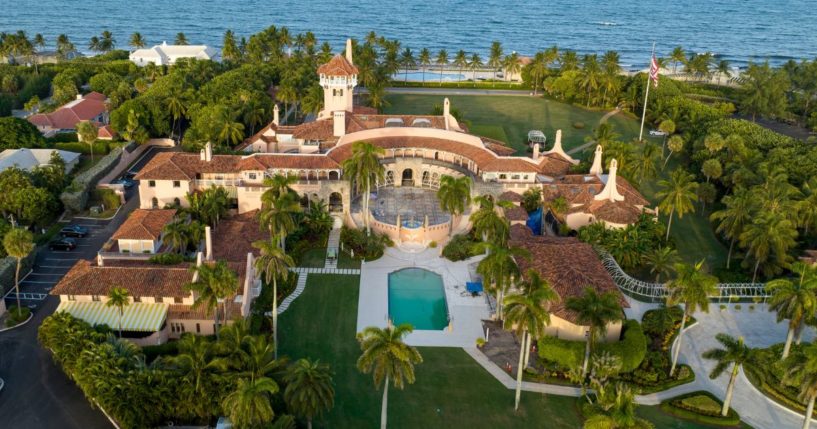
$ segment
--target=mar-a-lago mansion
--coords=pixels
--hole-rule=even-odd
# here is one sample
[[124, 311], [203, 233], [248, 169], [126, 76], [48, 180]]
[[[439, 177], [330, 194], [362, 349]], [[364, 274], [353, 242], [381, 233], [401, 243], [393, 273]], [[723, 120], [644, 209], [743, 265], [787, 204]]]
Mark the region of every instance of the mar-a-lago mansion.
[[[612, 227], [623, 227], [636, 221], [648, 203], [625, 179], [616, 176], [616, 160], [608, 160], [608, 173], [604, 174], [601, 147], [597, 147], [592, 166], [586, 174], [574, 174], [569, 170], [580, 163], [562, 149], [561, 132], [557, 130], [552, 148], [544, 150], [536, 143], [530, 156], [510, 156], [515, 151], [502, 142], [471, 134], [452, 116], [448, 99], [444, 99], [442, 115], [385, 115], [353, 103], [358, 71], [353, 62], [351, 47], [348, 42], [345, 55], [337, 55], [317, 69], [324, 94], [324, 107], [315, 120], [297, 125], [282, 125], [275, 105], [273, 121], [238, 147], [247, 155], [216, 155], [209, 144], [199, 153], [167, 152], [157, 154], [137, 175], [141, 209], [187, 204], [185, 195], [214, 186], [226, 187], [238, 214], [260, 209], [265, 178], [280, 174], [299, 178], [292, 188], [300, 194], [305, 205], [311, 200], [324, 200], [333, 214], [348, 225], [362, 225], [364, 215], [369, 217], [373, 229], [391, 236], [399, 242], [427, 243], [445, 241], [449, 234], [450, 217], [440, 209], [433, 195], [444, 175], [472, 177], [472, 194], [504, 199], [503, 195], [519, 196], [528, 189], [539, 187], [546, 201], [563, 196], [569, 206], [562, 219], [571, 230], [598, 221]], [[364, 141], [385, 149], [381, 161], [385, 171], [385, 180], [378, 184], [371, 196], [370, 213], [363, 214], [356, 194], [344, 174], [343, 164], [352, 154], [352, 143]], [[454, 224], [454, 230], [467, 229], [468, 216], [461, 216]]]

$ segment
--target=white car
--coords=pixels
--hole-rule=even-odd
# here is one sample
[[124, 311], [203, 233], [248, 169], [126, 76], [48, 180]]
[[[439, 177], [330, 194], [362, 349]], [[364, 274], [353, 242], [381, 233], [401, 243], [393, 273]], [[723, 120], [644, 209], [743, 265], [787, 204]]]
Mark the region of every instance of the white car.
[[662, 137], [667, 135], [667, 133], [659, 130], [650, 130], [649, 133], [650, 136]]

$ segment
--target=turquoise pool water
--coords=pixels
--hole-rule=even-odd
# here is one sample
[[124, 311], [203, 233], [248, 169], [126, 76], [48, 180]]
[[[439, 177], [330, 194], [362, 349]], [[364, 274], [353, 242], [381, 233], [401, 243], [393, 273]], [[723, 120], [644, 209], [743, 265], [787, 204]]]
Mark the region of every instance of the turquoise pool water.
[[417, 268], [407, 268], [389, 274], [388, 294], [389, 302], [389, 317], [395, 325], [406, 323], [413, 325], [415, 330], [442, 330], [448, 326], [447, 306], [445, 298], [443, 282], [441, 276], [428, 270]]

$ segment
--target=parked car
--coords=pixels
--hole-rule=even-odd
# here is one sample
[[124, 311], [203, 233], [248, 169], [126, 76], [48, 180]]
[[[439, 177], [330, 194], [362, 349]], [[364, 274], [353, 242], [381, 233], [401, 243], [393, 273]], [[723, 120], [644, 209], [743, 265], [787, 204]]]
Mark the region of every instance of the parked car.
[[76, 240], [73, 238], [68, 237], [64, 237], [51, 242], [49, 248], [52, 250], [56, 250], [69, 251], [74, 249], [77, 247]]
[[126, 177], [123, 177], [113, 181], [113, 184], [121, 184], [125, 189], [129, 189], [135, 186], [136, 182], [135, 181], [131, 179]]
[[86, 236], [88, 234], [88, 230], [82, 226], [76, 225], [70, 225], [65, 227], [60, 230], [60, 235], [63, 237], [77, 237], [81, 238]]
[[660, 130], [650, 130], [649, 133], [650, 136], [662, 137], [667, 135], [667, 133]]

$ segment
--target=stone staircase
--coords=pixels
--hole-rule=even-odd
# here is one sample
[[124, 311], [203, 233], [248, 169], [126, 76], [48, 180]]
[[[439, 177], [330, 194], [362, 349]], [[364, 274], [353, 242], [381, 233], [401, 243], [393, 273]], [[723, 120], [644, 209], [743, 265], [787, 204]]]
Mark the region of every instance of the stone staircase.
[[[330, 269], [336, 269], [340, 253], [339, 249], [340, 243], [340, 233], [341, 229], [336, 222], [336, 226], [330, 231], [327, 244], [327, 257], [325, 261], [325, 268]], [[331, 249], [334, 249], [336, 257], [335, 259], [328, 258], [329, 253]]]

